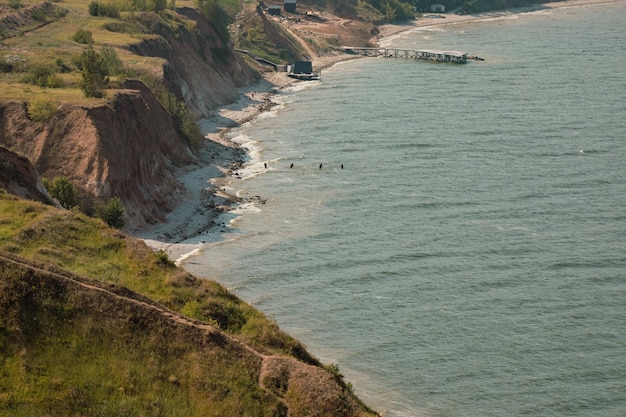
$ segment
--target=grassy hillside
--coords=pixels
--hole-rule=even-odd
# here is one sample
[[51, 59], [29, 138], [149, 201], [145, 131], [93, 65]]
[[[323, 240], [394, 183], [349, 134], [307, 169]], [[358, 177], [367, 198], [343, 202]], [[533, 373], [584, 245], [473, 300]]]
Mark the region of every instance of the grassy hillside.
[[289, 353], [310, 363], [316, 363], [296, 340], [279, 330], [277, 326], [256, 310], [229, 293], [216, 282], [197, 279], [172, 263], [164, 253], [155, 253], [141, 241], [127, 236], [114, 229], [106, 227], [102, 221], [71, 211], [57, 209], [34, 202], [16, 198], [0, 190], [0, 251], [17, 255], [24, 258], [64, 269], [82, 276], [93, 277], [104, 283], [122, 286], [145, 296], [172, 310], [181, 312], [192, 318], [206, 321], [225, 331], [238, 336], [260, 350]]
[[[319, 415], [372, 415], [354, 398], [334, 366], [325, 370], [302, 346], [259, 312], [229, 293], [216, 282], [197, 279], [174, 265], [163, 253], [155, 253], [141, 242], [107, 227], [99, 220], [12, 196], [0, 190], [0, 416], [71, 415], [108, 416], [268, 416], [307, 415], [308, 410], [318, 409]], [[324, 389], [313, 387], [322, 380]]]
[[[0, 36], [3, 46], [0, 50], [0, 100], [31, 100], [44, 96], [58, 103], [67, 102], [88, 105], [96, 104], [111, 96], [122, 87], [122, 81], [128, 78], [141, 79], [152, 88], [158, 87], [163, 75], [163, 67], [166, 61], [160, 57], [139, 55], [133, 52], [133, 46], [160, 38], [161, 33], [154, 33], [158, 23], [170, 28], [181, 39], [193, 31], [197, 22], [176, 12], [176, 8], [198, 8], [199, 2], [195, 0], [178, 0], [167, 3], [163, 0], [64, 0], [42, 3], [35, 0], [14, 0], [11, 5], [0, 3]], [[87, 96], [81, 91], [86, 67], [84, 55], [90, 48], [103, 55], [105, 96], [99, 99]], [[228, 39], [226, 26], [233, 20], [220, 7], [213, 9], [201, 9], [220, 35]], [[224, 0], [223, 4], [232, 14], [234, 2]]]
[[84, 291], [52, 278], [50, 271], [41, 272], [1, 262], [0, 303], [0, 416], [188, 416], [253, 415], [280, 416], [284, 408], [279, 399], [262, 390], [257, 384], [260, 362], [258, 357], [242, 349], [234, 354], [221, 348], [227, 342], [217, 335], [200, 336], [182, 328], [178, 329], [147, 309], [133, 308], [132, 303], [117, 302], [110, 296], [93, 291]]

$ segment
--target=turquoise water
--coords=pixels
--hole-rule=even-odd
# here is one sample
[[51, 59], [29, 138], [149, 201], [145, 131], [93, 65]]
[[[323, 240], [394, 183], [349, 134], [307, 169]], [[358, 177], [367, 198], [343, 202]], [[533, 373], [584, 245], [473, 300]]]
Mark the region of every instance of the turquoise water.
[[235, 139], [250, 150], [251, 160], [231, 186], [241, 197], [262, 197], [242, 206], [225, 237], [185, 263], [187, 269], [218, 280], [271, 317], [325, 362], [337, 363], [362, 399], [388, 416], [626, 416], [626, 55], [625, 2], [602, 5], [564, 8], [408, 32], [389, 41], [394, 47], [466, 51], [487, 59], [462, 66], [387, 59], [360, 59], [325, 70], [321, 82], [301, 85], [276, 97], [283, 103], [276, 111], [235, 132]]

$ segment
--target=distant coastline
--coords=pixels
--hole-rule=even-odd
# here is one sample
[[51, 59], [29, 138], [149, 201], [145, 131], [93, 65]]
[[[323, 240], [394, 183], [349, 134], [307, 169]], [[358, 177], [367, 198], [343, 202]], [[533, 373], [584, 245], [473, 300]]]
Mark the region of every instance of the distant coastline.
[[455, 24], [467, 22], [478, 22], [482, 20], [495, 18], [517, 14], [533, 12], [541, 10], [568, 7], [575, 7], [600, 4], [609, 4], [622, 2], [625, 0], [566, 0], [546, 3], [542, 3], [516, 8], [464, 15], [450, 14], [442, 14], [443, 18], [438, 19], [422, 18], [402, 24], [390, 24], [379, 26], [380, 33], [378, 37], [378, 45], [387, 43], [393, 36], [415, 28]]

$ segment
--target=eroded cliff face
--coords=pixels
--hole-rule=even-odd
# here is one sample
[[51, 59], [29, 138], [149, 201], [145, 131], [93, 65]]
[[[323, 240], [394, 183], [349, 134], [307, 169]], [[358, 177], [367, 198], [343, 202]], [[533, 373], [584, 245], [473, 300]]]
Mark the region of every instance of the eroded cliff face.
[[222, 40], [213, 26], [200, 14], [192, 8], [179, 8], [176, 12], [195, 23], [195, 29], [191, 31], [182, 23], [174, 29], [153, 13], [138, 14], [137, 19], [153, 33], [160, 34], [159, 38], [146, 39], [130, 47], [131, 51], [138, 55], [164, 58], [168, 62], [163, 68], [162, 76], [167, 87], [181, 98], [197, 117], [206, 117], [212, 109], [233, 102], [238, 96], [238, 88], [260, 80], [258, 74], [250, 68], [233, 49], [232, 45], [226, 43]]
[[46, 122], [34, 122], [30, 120], [24, 103], [12, 102], [0, 106], [0, 143], [26, 156], [41, 175], [49, 178], [66, 177], [80, 189], [101, 200], [118, 195], [126, 207], [128, 227], [136, 227], [160, 221], [163, 217], [184, 194], [184, 189], [174, 176], [175, 167], [195, 162], [195, 158], [188, 146], [180, 137], [170, 116], [145, 86], [138, 82], [130, 82], [131, 89], [120, 92], [111, 100], [111, 104], [88, 108], [72, 105], [62, 105], [54, 118]]

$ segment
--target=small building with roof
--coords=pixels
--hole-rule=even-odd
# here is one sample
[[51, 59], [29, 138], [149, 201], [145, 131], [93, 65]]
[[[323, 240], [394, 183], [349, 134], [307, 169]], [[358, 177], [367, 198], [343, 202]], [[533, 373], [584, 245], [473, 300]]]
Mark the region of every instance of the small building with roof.
[[281, 5], [268, 5], [268, 9], [267, 11], [269, 15], [280, 16], [281, 14]]
[[445, 13], [445, 5], [443, 4], [430, 4], [431, 12], [436, 13]]
[[313, 72], [312, 61], [295, 61], [294, 63], [288, 66], [288, 76], [298, 79], [303, 80], [319, 80], [320, 76], [319, 72]]
[[284, 2], [283, 6], [285, 11], [287, 12], [294, 13], [296, 12], [297, 0], [284, 0]]

